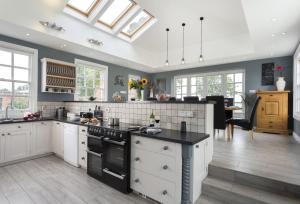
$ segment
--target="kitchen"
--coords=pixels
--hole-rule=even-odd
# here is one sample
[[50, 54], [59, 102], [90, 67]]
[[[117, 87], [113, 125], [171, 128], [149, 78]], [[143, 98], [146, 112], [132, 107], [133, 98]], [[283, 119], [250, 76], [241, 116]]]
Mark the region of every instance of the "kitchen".
[[[113, 203], [147, 204], [152, 203], [180, 204], [243, 203], [299, 203], [300, 181], [298, 174], [300, 166], [296, 156], [299, 152], [297, 139], [298, 125], [297, 120], [298, 87], [293, 83], [299, 76], [292, 75], [300, 68], [299, 47], [294, 55], [300, 32], [292, 27], [300, 22], [297, 0], [269, 2], [265, 0], [244, 1], [194, 0], [188, 2], [176, 0], [155, 1], [139, 0], [46, 0], [10, 1], [0, 0], [0, 204], [47, 203]], [[275, 13], [262, 11], [261, 7], [270, 8]]]

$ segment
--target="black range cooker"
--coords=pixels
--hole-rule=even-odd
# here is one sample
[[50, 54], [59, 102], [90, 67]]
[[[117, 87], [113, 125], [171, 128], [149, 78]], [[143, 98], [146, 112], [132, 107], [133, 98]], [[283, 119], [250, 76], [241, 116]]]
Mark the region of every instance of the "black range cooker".
[[88, 147], [87, 151], [88, 155], [87, 164], [87, 173], [91, 176], [124, 193], [128, 193], [131, 192], [130, 187], [130, 132], [126, 130], [128, 128], [116, 127], [89, 126], [87, 135], [88, 139]]

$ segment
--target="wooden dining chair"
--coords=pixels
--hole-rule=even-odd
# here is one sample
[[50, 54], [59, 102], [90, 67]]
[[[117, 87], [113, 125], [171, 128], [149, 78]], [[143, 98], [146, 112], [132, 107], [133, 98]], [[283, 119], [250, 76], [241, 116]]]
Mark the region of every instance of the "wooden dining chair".
[[254, 119], [258, 104], [261, 98], [258, 96], [257, 96], [253, 105], [251, 111], [249, 118], [239, 119], [241, 118], [234, 118], [227, 120], [227, 125], [228, 123], [230, 128], [230, 132], [231, 138], [233, 138], [234, 130], [234, 125], [236, 125], [242, 127], [243, 129], [248, 130], [248, 133], [250, 141], [254, 140], [253, 139], [253, 131]]

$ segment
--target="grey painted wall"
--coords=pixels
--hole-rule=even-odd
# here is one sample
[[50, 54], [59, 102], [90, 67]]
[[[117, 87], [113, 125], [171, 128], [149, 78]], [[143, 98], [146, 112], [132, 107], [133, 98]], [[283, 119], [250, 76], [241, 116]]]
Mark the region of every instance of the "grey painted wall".
[[[241, 62], [226, 64], [218, 65], [203, 67], [189, 69], [165, 72], [158, 73], [152, 74], [152, 81], [161, 78], [166, 78], [166, 83], [167, 92], [171, 94], [171, 87], [173, 83], [174, 76], [188, 74], [202, 73], [211, 72], [226, 71], [236, 69], [245, 69], [245, 91], [247, 92], [252, 89], [256, 90], [260, 89], [261, 90], [276, 90], [276, 85], [268, 86], [261, 86], [261, 67], [263, 63], [268, 63], [273, 62], [277, 65], [281, 65], [285, 67], [285, 71], [283, 75], [285, 76], [287, 83], [286, 89], [292, 90], [293, 84], [293, 79], [292, 75], [293, 67], [293, 60], [292, 56], [285, 57], [273, 58], [257, 60]], [[277, 80], [277, 73], [275, 73], [275, 80]]]
[[[39, 65], [38, 68], [38, 101], [67, 101], [74, 100], [74, 96], [70, 94], [65, 94], [45, 93], [41, 92], [41, 63], [40, 59], [45, 58], [50, 58], [64, 61], [74, 63], [75, 58], [96, 63], [102, 64], [108, 66], [108, 100], [112, 100], [111, 99], [112, 94], [116, 91], [126, 91], [127, 93], [128, 88], [127, 84], [128, 78], [128, 74], [140, 75], [142, 76], [151, 77], [147, 73], [116, 65], [109, 63], [104, 62], [96, 59], [93, 59], [78, 55], [58, 50], [36, 44], [17, 39], [6, 36], [0, 35], [0, 41], [3, 41], [20, 45], [36, 49], [38, 50]], [[124, 75], [124, 83], [125, 83], [123, 87], [119, 85], [114, 85], [114, 79], [116, 75]], [[123, 96], [125, 96], [127, 100], [127, 94]]]
[[[275, 66], [280, 65], [285, 67], [284, 75], [287, 83], [286, 89], [292, 91], [293, 87], [293, 56], [288, 56], [286, 57], [272, 58], [241, 62], [211, 66], [195, 68], [183, 70], [164, 72], [153, 74], [151, 79], [155, 81], [157, 79], [161, 79], [166, 78], [166, 86], [167, 92], [171, 94], [171, 87], [173, 83], [174, 76], [179, 75], [191, 74], [200, 73], [211, 72], [224, 71], [236, 69], [245, 69], [245, 88], [246, 94], [250, 90], [276, 90], [275, 84], [271, 86], [261, 86], [261, 68], [262, 64], [274, 62]], [[292, 93], [290, 93], [289, 100], [289, 128], [292, 129], [293, 125], [292, 111], [293, 103], [292, 97]], [[275, 71], [275, 82], [277, 79], [278, 75]], [[298, 130], [299, 128], [299, 136], [300, 134], [300, 122], [296, 121], [299, 123]]]

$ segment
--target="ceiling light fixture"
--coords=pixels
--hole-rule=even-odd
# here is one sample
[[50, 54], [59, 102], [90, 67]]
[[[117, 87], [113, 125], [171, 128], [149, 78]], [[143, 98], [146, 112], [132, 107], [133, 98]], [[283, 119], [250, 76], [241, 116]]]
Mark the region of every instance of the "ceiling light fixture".
[[203, 55], [203, 23], [204, 17], [200, 17], [201, 25], [201, 50], [199, 60], [201, 62], [204, 60]]
[[103, 46], [103, 42], [101, 41], [100, 41], [93, 39], [88, 39], [88, 42], [97, 46]]
[[182, 55], [181, 64], [185, 64], [185, 60], [184, 56], [185, 52], [184, 54], [185, 40], [184, 42], [185, 38], [185, 34], [184, 36], [185, 29], [184, 29], [186, 24], [184, 23], [182, 23], [182, 28], [183, 34], [182, 38], [183, 36], [183, 42], [182, 40], [183, 46]]
[[285, 32], [280, 33], [283, 35], [284, 35], [288, 34]]
[[64, 32], [66, 30], [61, 26], [57, 26], [56, 23], [51, 23], [47, 21], [39, 21], [41, 25], [43, 25], [45, 27], [55, 30], [60, 32]]
[[272, 23], [273, 22], [277, 22], [277, 18], [271, 18]]
[[30, 34], [28, 33], [26, 33], [26, 36], [30, 36]]
[[170, 30], [169, 28], [166, 28], [167, 38], [167, 43], [166, 58], [165, 65], [168, 66], [169, 66], [169, 52], [168, 54], [169, 46], [169, 39], [168, 35]]
[[277, 35], [273, 33], [272, 32], [271, 36], [274, 37]]

